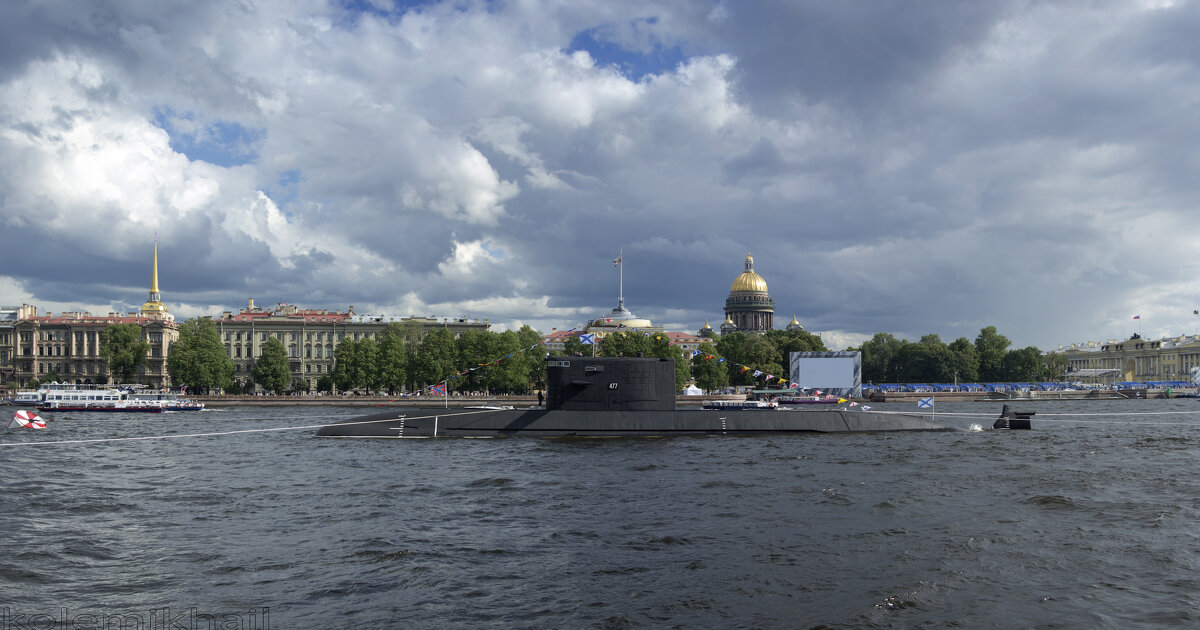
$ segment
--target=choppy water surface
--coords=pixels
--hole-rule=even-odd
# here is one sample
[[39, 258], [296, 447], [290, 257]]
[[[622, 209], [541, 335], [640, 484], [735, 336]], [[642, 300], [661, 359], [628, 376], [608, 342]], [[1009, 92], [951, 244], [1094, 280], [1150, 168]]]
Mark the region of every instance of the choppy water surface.
[[[313, 429], [149, 440], [0, 447], [0, 585], [4, 622], [47, 628], [136, 618], [155, 627], [333, 628], [446, 627], [452, 628], [945, 627], [1195, 627], [1200, 620], [1200, 412], [1200, 399], [1013, 404], [1038, 411], [1034, 431], [603, 440], [329, 440], [312, 437]], [[5, 430], [3, 443], [246, 430], [315, 424], [362, 410], [309, 408], [236, 408], [164, 415], [66, 414], [41, 432]], [[999, 404], [939, 405], [940, 418], [963, 428], [991, 420], [949, 415], [949, 411], [996, 415]]]

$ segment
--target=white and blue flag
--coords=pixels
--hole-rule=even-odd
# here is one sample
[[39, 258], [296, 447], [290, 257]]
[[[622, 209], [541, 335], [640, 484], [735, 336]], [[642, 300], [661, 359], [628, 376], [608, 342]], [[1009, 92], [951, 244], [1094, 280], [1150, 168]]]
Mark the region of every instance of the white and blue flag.
[[579, 339], [580, 343], [586, 345], [593, 345], [596, 343], [595, 338], [595, 333], [587, 333], [579, 335]]
[[934, 408], [934, 397], [926, 397], [918, 400], [918, 408]]

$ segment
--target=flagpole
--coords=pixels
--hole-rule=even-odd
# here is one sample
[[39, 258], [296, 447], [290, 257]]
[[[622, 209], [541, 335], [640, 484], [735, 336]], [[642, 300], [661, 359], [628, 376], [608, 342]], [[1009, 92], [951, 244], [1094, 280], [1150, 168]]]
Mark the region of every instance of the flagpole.
[[623, 248], [619, 253], [616, 263], [619, 270], [619, 291], [618, 300], [619, 307], [623, 307]]

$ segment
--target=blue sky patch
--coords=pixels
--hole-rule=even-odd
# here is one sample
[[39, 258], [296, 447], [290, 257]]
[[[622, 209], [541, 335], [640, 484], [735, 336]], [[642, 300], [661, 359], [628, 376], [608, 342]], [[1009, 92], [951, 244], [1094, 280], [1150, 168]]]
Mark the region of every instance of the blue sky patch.
[[[679, 47], [663, 47], [660, 42], [654, 42], [650, 50], [636, 50], [625, 47], [611, 36], [611, 28], [603, 26], [582, 31], [575, 36], [569, 47], [570, 52], [582, 50], [588, 52], [599, 66], [614, 67], [631, 80], [640, 81], [646, 76], [662, 74], [672, 71], [687, 58]], [[653, 18], [642, 21], [648, 25], [652, 25], [657, 21]]]
[[154, 112], [154, 123], [168, 133], [171, 148], [194, 161], [203, 161], [222, 167], [239, 166], [253, 162], [258, 156], [256, 146], [263, 136], [263, 131], [244, 127], [238, 123], [226, 121], [211, 121], [198, 117], [192, 112], [179, 113], [169, 108], [161, 108]]

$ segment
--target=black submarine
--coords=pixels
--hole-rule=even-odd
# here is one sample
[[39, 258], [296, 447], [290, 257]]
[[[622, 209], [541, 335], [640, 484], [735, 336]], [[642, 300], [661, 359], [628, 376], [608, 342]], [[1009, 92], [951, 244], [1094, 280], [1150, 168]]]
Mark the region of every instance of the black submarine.
[[352, 418], [324, 426], [316, 432], [317, 437], [364, 438], [497, 437], [664, 437], [690, 435], [748, 435], [802, 433], [864, 433], [894, 431], [952, 431], [958, 429], [937, 424], [922, 414], [868, 412], [851, 409], [777, 409], [773, 410], [676, 408], [674, 360], [655, 358], [573, 357], [546, 357], [547, 395], [545, 407], [400, 408]]

